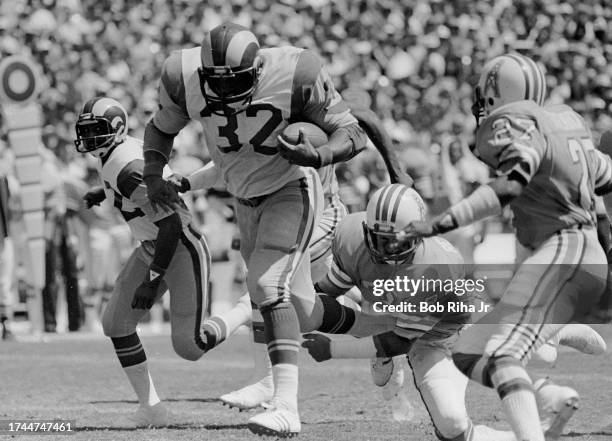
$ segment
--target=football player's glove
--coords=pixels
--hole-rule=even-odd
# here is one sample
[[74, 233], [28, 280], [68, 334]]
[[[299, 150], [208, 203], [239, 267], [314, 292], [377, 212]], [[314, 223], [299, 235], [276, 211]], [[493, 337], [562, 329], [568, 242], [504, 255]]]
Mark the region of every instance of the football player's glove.
[[84, 200], [88, 209], [92, 208], [94, 206], [99, 206], [101, 202], [106, 199], [106, 195], [102, 187], [95, 187], [87, 192], [83, 197], [83, 201]]
[[306, 348], [311, 356], [318, 362], [325, 361], [331, 359], [331, 339], [324, 335], [319, 333], [310, 333], [302, 335], [305, 340], [302, 344], [302, 347]]
[[176, 173], [170, 176], [167, 180], [171, 185], [173, 185], [177, 192], [182, 193], [189, 192], [187, 191], [191, 190], [191, 185], [188, 179], [180, 174]]
[[164, 270], [153, 265], [151, 265], [148, 272], [147, 277], [137, 288], [134, 294], [131, 305], [133, 309], [150, 309], [155, 301], [161, 282], [165, 273]]
[[279, 143], [278, 145], [278, 149], [280, 156], [287, 160], [289, 163], [297, 165], [318, 168], [321, 166], [321, 158], [319, 154], [312, 144], [305, 135], [304, 131], [301, 128], [299, 131], [298, 144], [292, 144], [285, 140], [279, 135], [277, 138]]
[[153, 210], [157, 212], [158, 208], [172, 210], [178, 206], [181, 201], [178, 195], [178, 193], [174, 185], [166, 181], [161, 176], [149, 175], [144, 180], [147, 187], [147, 196], [152, 206]]

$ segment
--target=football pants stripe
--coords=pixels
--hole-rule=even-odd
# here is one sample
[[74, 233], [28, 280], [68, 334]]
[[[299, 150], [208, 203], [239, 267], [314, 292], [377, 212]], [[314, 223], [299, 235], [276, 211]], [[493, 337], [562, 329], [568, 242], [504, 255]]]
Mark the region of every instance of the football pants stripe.
[[195, 297], [196, 299], [196, 317], [194, 331], [195, 342], [199, 348], [205, 351], [207, 347], [205, 342], [202, 338], [201, 331], [201, 325], [205, 317], [208, 295], [208, 273], [211, 262], [209, 253], [206, 245], [197, 232], [190, 227], [184, 230], [181, 236], [181, 241], [187, 249], [191, 256], [196, 289]]
[[[562, 236], [558, 233], [559, 240], [555, 249], [554, 255], [550, 263], [538, 281], [531, 296], [522, 309], [522, 313], [520, 318], [502, 344], [493, 352], [491, 356], [494, 357], [504, 354], [507, 349], [512, 347], [517, 343], [520, 338], [520, 333], [524, 331], [524, 324], [526, 318], [537, 298], [544, 281], [549, 279], [553, 273], [552, 271], [554, 267], [562, 258], [564, 254], [564, 250], [566, 246]], [[521, 274], [520, 269], [515, 277], [517, 277]]]
[[[583, 230], [572, 230], [570, 231], [564, 230], [561, 234], [566, 236], [569, 244], [568, 249], [573, 252], [567, 254], [570, 258], [569, 262], [574, 267], [570, 270], [563, 272], [568, 276], [556, 291], [553, 298], [546, 307], [542, 321], [537, 331], [536, 336], [540, 336], [539, 335], [547, 321], [547, 319], [550, 315], [553, 307], [562, 293], [564, 288], [570, 280], [572, 280], [577, 273], [583, 259], [587, 246], [587, 239]], [[522, 355], [521, 359], [525, 358], [533, 349], [538, 340], [537, 338], [534, 338]]]
[[291, 294], [290, 287], [290, 283], [293, 278], [293, 273], [300, 263], [309, 244], [313, 233], [316, 214], [319, 210], [318, 203], [320, 196], [316, 194], [320, 190], [320, 185], [316, 185], [316, 172], [312, 169], [306, 169], [307, 176], [299, 180], [302, 199], [302, 215], [296, 239], [297, 249], [292, 253], [288, 257], [286, 265], [279, 278], [278, 292], [278, 296], [289, 299]]

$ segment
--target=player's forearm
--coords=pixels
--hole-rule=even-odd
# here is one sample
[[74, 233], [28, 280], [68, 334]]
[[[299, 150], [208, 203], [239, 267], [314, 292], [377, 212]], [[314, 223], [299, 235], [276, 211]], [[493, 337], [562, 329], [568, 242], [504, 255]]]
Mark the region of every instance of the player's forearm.
[[167, 269], [173, 257], [177, 247], [181, 232], [182, 226], [180, 216], [176, 213], [175, 213], [156, 222], [158, 229], [155, 251], [151, 267], [153, 269], [158, 269], [164, 271]]
[[[370, 108], [360, 108], [356, 109], [352, 109], [352, 113], [358, 121], [360, 126], [365, 132], [367, 136], [381, 155], [389, 174], [391, 183], [399, 183], [399, 177], [404, 174], [392, 144], [391, 138], [383, 126], [377, 115]], [[401, 182], [407, 185], [407, 182]]]
[[519, 181], [506, 176], [502, 176], [491, 183], [480, 186], [468, 196], [452, 206], [444, 213], [436, 218], [433, 223], [433, 230], [434, 234], [441, 234], [459, 227], [467, 225], [486, 218], [492, 216], [501, 214], [503, 206], [507, 204], [521, 193], [523, 186]]
[[341, 128], [333, 132], [329, 138], [328, 142], [317, 149], [321, 162], [321, 167], [350, 159], [366, 147], [366, 136], [364, 131], [360, 128], [358, 124], [352, 124]]
[[151, 119], [145, 129], [143, 146], [145, 163], [143, 173], [143, 179], [146, 183], [147, 177], [161, 177], [163, 173], [163, 168], [168, 162], [170, 154], [172, 150], [175, 135], [166, 134], [157, 128]]
[[376, 335], [372, 337], [360, 338], [349, 340], [344, 339], [340, 340], [331, 338], [330, 345], [330, 352], [331, 358], [366, 359], [370, 359], [374, 357], [384, 358], [407, 354], [412, 345], [412, 341], [399, 336], [392, 331], [390, 331]]
[[212, 161], [204, 166], [187, 177], [188, 183], [189, 181], [190, 190], [207, 189], [212, 187], [217, 181], [219, 177], [219, 170]]

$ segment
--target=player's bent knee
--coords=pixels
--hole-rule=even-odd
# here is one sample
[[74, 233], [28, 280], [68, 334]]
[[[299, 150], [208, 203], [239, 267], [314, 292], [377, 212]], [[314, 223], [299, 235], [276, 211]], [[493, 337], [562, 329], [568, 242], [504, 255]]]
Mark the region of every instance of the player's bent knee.
[[279, 284], [277, 279], [264, 275], [260, 276], [262, 277], [247, 280], [247, 285], [252, 301], [257, 305], [273, 301], [283, 296], [284, 294], [284, 289]]
[[176, 354], [180, 357], [186, 360], [191, 361], [196, 361], [206, 352], [198, 347], [192, 335], [185, 335], [181, 334], [177, 335], [173, 334], [172, 337], [172, 342], [173, 348]]

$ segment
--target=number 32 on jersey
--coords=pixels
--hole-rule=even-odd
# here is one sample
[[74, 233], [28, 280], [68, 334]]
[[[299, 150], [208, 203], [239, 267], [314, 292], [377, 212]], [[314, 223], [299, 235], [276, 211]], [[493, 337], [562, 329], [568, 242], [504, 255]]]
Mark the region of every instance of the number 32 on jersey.
[[[228, 115], [224, 117], [218, 117], [220, 119], [226, 118], [226, 124], [217, 126], [218, 131], [217, 135], [219, 138], [227, 140], [228, 145], [218, 145], [219, 150], [223, 153], [236, 152], [245, 144], [251, 144], [255, 152], [270, 156], [277, 154], [276, 139], [276, 135], [268, 142], [273, 145], [263, 145], [278, 128], [283, 121], [281, 110], [268, 103], [257, 103], [249, 106], [245, 111], [238, 114]], [[199, 112], [201, 117], [213, 117], [217, 120], [217, 116], [212, 114], [208, 107]], [[243, 119], [240, 129], [238, 123], [238, 118]], [[243, 136], [248, 139], [242, 139]]]

